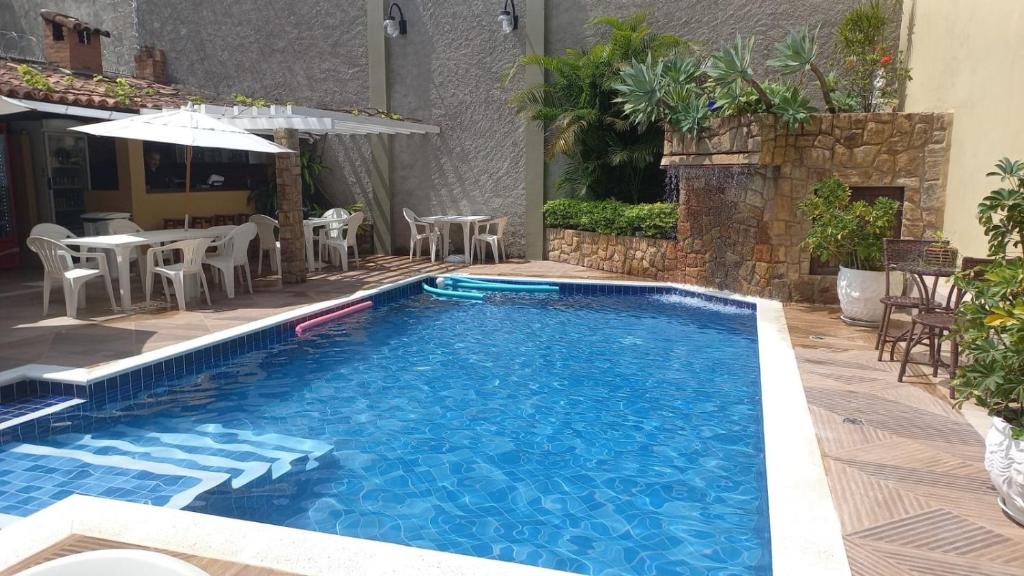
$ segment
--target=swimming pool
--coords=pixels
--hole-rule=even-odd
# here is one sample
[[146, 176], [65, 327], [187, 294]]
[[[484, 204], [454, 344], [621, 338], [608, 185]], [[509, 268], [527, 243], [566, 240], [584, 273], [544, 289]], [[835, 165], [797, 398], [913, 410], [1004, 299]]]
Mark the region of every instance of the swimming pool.
[[62, 434], [2, 448], [0, 467], [12, 481], [0, 490], [0, 512], [22, 515], [71, 491], [176, 506], [234, 517], [586, 573], [701, 574], [727, 569], [734, 574], [770, 574], [770, 551], [755, 313], [750, 308], [701, 299], [673, 290], [617, 292], [597, 289], [581, 295], [567, 289], [557, 296], [497, 296], [482, 304], [410, 296], [351, 318], [310, 339], [296, 340], [246, 355], [204, 373], [175, 380], [143, 400], [117, 405]]

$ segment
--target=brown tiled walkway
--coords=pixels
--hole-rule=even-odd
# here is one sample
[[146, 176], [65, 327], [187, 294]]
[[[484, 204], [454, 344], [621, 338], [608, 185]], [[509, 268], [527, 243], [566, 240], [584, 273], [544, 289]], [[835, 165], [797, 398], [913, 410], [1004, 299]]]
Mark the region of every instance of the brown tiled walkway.
[[293, 576], [292, 574], [271, 569], [170, 551], [149, 548], [81, 535], [72, 535], [20, 563], [1, 573], [0, 576], [13, 576], [33, 566], [49, 561], [79, 553], [98, 550], [119, 549], [138, 549], [151, 550], [179, 558], [203, 570], [212, 576]]
[[840, 518], [854, 576], [943, 576], [964, 575], [1019, 576], [1024, 574], [1024, 529], [1003, 517], [983, 464], [984, 443], [979, 433], [946, 399], [945, 382], [933, 383], [919, 372], [905, 383], [896, 382], [897, 363], [877, 362], [873, 344], [874, 331], [843, 325], [833, 309], [795, 305], [786, 307], [787, 320], [835, 504]]

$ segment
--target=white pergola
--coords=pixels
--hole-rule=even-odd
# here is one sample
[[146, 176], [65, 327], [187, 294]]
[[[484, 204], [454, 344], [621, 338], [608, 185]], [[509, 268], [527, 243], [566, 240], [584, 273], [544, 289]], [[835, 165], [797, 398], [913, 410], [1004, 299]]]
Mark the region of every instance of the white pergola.
[[[201, 112], [233, 126], [258, 134], [273, 135], [276, 142], [297, 149], [297, 137], [294, 146], [288, 144], [289, 134], [312, 137], [331, 134], [376, 136], [437, 134], [441, 130], [436, 126], [410, 121], [385, 118], [378, 115], [325, 110], [294, 105], [242, 106], [225, 106], [201, 104], [192, 107]], [[391, 233], [390, 212], [390, 191], [386, 180], [374, 183], [374, 217], [376, 239], [388, 248]], [[278, 165], [278, 183], [279, 205], [281, 205], [281, 194], [286, 180], [293, 177], [291, 171]], [[295, 234], [302, 234], [302, 228], [290, 222], [293, 218], [281, 217], [282, 232], [289, 225], [296, 226]], [[143, 109], [141, 114], [154, 113], [163, 111]], [[284, 255], [285, 235], [282, 233], [282, 250]]]
[[[395, 120], [374, 115], [334, 111], [291, 105], [271, 105], [264, 107], [232, 106], [223, 106], [200, 104], [195, 108], [200, 112], [207, 114], [239, 128], [258, 133], [269, 133], [276, 129], [295, 129], [301, 133], [317, 135], [332, 134], [363, 135], [392, 135], [435, 134], [441, 132], [437, 126], [404, 120]], [[161, 110], [144, 110], [143, 113], [153, 113]]]

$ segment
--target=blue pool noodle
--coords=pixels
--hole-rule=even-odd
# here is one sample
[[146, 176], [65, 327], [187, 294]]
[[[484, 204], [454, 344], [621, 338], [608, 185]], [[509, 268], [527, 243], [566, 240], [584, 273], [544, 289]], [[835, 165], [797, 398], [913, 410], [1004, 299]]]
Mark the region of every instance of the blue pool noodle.
[[478, 301], [482, 301], [484, 297], [483, 294], [472, 292], [463, 292], [439, 289], [424, 283], [423, 282], [422, 287], [424, 291], [436, 297], [451, 298]]
[[482, 281], [461, 277], [449, 277], [448, 280], [455, 284], [456, 287], [464, 287], [471, 290], [512, 292], [539, 293], [551, 293], [560, 291], [558, 286], [541, 284], [508, 284], [486, 281]]

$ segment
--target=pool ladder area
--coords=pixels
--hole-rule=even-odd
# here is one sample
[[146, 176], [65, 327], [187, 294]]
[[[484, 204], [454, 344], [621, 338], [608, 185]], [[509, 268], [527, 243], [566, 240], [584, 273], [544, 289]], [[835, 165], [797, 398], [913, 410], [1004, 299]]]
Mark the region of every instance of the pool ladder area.
[[0, 487], [0, 515], [25, 516], [73, 493], [179, 508], [187, 506], [204, 493], [230, 493], [254, 484], [269, 483], [290, 472], [313, 469], [320, 464], [319, 459], [333, 451], [333, 446], [325, 442], [278, 434], [264, 434], [224, 427], [218, 424], [204, 424], [189, 432], [159, 432], [119, 426], [100, 436], [89, 434], [61, 434], [44, 444], [19, 443], [4, 447], [0, 452], [0, 476], [5, 477], [5, 485]]

